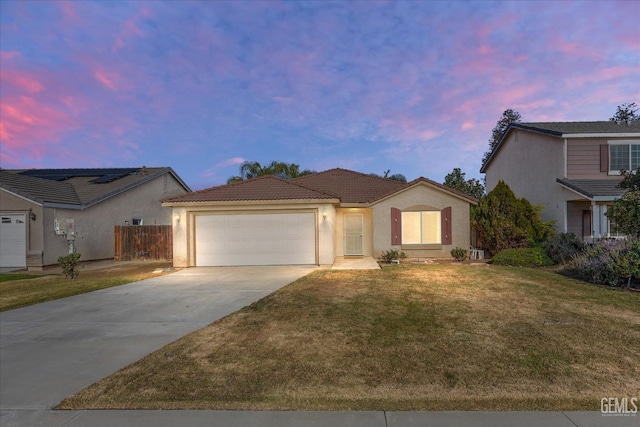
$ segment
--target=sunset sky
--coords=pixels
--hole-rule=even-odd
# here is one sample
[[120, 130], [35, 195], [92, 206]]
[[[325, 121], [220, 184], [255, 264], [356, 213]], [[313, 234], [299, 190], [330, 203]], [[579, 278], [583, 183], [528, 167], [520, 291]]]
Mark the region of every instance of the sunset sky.
[[480, 162], [493, 126], [507, 107], [519, 111], [525, 121], [578, 121], [607, 120], [621, 103], [640, 102], [640, 1], [393, 2], [267, 1], [195, 2], [179, 1], [0, 1], [0, 142], [0, 168], [22, 168], [171, 166], [194, 190], [225, 183], [243, 160], [292, 162], [316, 171], [339, 167], [370, 173], [403, 173], [409, 180], [422, 176], [441, 182], [446, 174], [458, 166], [470, 177], [480, 177]]

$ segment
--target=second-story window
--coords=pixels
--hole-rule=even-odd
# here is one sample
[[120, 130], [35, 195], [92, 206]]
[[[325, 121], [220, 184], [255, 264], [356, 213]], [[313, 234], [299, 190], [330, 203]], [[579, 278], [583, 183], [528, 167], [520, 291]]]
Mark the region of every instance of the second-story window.
[[618, 173], [622, 170], [635, 170], [640, 168], [640, 144], [609, 144], [609, 173]]

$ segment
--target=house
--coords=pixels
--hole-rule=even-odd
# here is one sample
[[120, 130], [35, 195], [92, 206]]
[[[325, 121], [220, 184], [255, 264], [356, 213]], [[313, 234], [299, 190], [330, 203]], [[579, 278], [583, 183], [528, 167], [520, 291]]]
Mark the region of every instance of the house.
[[82, 254], [82, 260], [114, 258], [114, 225], [171, 225], [171, 209], [161, 207], [160, 198], [188, 193], [190, 189], [171, 168], [137, 168], [89, 169], [52, 169], [0, 170], [0, 267], [26, 267], [36, 269], [57, 263], [58, 257], [69, 254], [67, 236], [75, 237], [76, 250]]
[[487, 191], [493, 189], [499, 180], [503, 180], [515, 193], [517, 197], [523, 197], [535, 204], [543, 204], [543, 220], [553, 220], [558, 232], [571, 232], [587, 241], [599, 238], [618, 237], [616, 228], [606, 215], [608, 206], [625, 192], [617, 187], [621, 179], [621, 170], [634, 170], [640, 167], [640, 121], [621, 122], [601, 121], [594, 122], [512, 123], [480, 171], [486, 174]]
[[378, 257], [382, 252], [393, 248], [404, 251], [411, 258], [450, 257], [450, 250], [455, 247], [470, 248], [470, 205], [478, 202], [474, 198], [424, 178], [405, 183], [342, 169], [332, 169], [288, 180], [273, 176], [265, 176], [164, 199], [162, 205], [173, 208], [174, 220], [174, 267], [290, 264], [332, 265], [336, 257], [355, 256]]

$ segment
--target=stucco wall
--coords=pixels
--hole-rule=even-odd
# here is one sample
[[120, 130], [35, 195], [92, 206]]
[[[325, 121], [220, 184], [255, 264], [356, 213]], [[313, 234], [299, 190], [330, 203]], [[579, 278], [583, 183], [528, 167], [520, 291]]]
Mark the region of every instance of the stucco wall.
[[142, 218], [144, 225], [172, 225], [171, 209], [160, 205], [160, 198], [186, 193], [183, 187], [170, 174], [165, 174], [151, 181], [83, 210], [78, 210], [55, 208], [46, 208], [44, 218], [44, 265], [56, 264], [58, 257], [68, 253], [68, 247], [66, 239], [62, 236], [56, 235], [54, 231], [54, 221], [65, 223], [67, 219], [73, 219], [78, 236], [75, 241], [78, 252], [82, 254], [81, 260], [85, 261], [90, 260], [114, 258], [114, 225], [125, 225], [125, 220], [131, 224], [133, 218]]
[[[450, 257], [450, 251], [457, 246], [468, 250], [470, 246], [470, 207], [469, 203], [446, 192], [425, 184], [420, 184], [405, 191], [399, 193], [378, 203], [373, 206], [373, 226], [374, 230], [373, 251], [372, 255], [376, 258], [380, 256], [381, 252], [392, 248], [404, 251], [409, 258]], [[442, 245], [437, 249], [430, 249], [414, 250], [391, 245], [391, 208], [396, 208], [402, 210], [419, 205], [428, 206], [440, 210], [448, 207], [452, 207], [452, 245]]]
[[486, 179], [487, 191], [491, 191], [501, 179], [507, 184], [518, 198], [524, 197], [534, 205], [543, 205], [542, 217], [544, 221], [553, 220], [558, 231], [564, 231], [565, 223], [566, 200], [569, 195], [557, 182], [557, 178], [564, 178], [564, 139], [518, 130], [511, 133], [498, 152], [486, 172]]

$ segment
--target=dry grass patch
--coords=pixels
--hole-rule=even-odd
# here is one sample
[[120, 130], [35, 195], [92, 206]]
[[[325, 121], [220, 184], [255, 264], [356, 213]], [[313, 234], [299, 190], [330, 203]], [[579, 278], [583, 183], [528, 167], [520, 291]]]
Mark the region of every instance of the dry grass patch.
[[597, 287], [540, 270], [452, 265], [411, 266], [401, 265], [377, 271], [317, 271], [250, 306], [169, 345], [60, 403], [59, 408], [130, 408], [267, 409], [450, 410], [597, 410], [602, 396], [636, 396], [640, 386], [640, 295]]
[[124, 284], [160, 275], [153, 272], [157, 269], [171, 267], [171, 262], [142, 262], [138, 263], [115, 263], [107, 268], [95, 270], [80, 270], [80, 274], [76, 279], [70, 280], [60, 274], [53, 274], [29, 275], [8, 273], [0, 275], [0, 311], [8, 310], [88, 292]]

